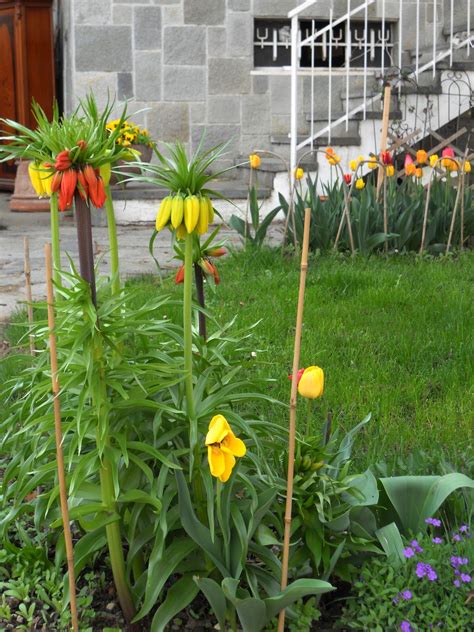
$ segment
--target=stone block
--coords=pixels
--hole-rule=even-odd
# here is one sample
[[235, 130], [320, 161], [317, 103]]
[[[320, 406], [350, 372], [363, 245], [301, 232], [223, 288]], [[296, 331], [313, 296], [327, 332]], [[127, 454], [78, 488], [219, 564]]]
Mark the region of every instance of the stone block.
[[164, 66], [164, 85], [163, 100], [168, 101], [202, 101], [206, 99], [206, 69], [202, 67], [172, 66]]
[[119, 100], [126, 100], [131, 98], [134, 96], [133, 85], [133, 77], [132, 73], [118, 73], [117, 78], [117, 96]]
[[283, 135], [289, 133], [291, 124], [291, 118], [289, 114], [286, 115], [282, 114], [278, 114], [276, 115], [272, 115], [271, 120], [271, 135]]
[[221, 57], [226, 55], [226, 51], [227, 37], [226, 29], [223, 27], [212, 26], [207, 29], [208, 43], [208, 53], [209, 57]]
[[208, 125], [207, 126], [199, 125], [192, 127], [192, 146], [194, 151], [203, 137], [203, 143], [202, 147], [204, 150], [209, 149], [219, 144], [230, 141], [226, 149], [230, 156], [224, 156], [224, 158], [233, 158], [236, 154], [240, 153], [240, 126], [236, 125], [222, 125]]
[[291, 110], [290, 76], [271, 76], [269, 77], [272, 112], [276, 114], [286, 114]]
[[254, 94], [267, 94], [269, 87], [269, 80], [268, 76], [258, 75], [254, 75], [252, 78], [252, 90]]
[[137, 99], [145, 101], [157, 101], [161, 100], [161, 52], [137, 51], [135, 54], [135, 94]]
[[[271, 150], [272, 148], [269, 134], [243, 134], [241, 138], [241, 153], [245, 156], [249, 154], [258, 149], [261, 150]], [[282, 171], [283, 169], [283, 163], [282, 165]], [[262, 158], [265, 160], [265, 157]]]
[[134, 8], [134, 35], [135, 49], [140, 50], [155, 50], [161, 48], [161, 7], [157, 6], [138, 6]]
[[181, 0], [152, 0], [153, 3], [159, 5], [176, 5], [181, 3]]
[[76, 48], [75, 55], [76, 71], [105, 71], [109, 72], [118, 71], [129, 71], [132, 63], [131, 27], [127, 26], [114, 26], [76, 26], [75, 31], [75, 38]]
[[165, 26], [163, 47], [164, 57], [164, 63], [168, 65], [205, 65], [206, 59], [206, 29], [202, 26]]
[[252, 15], [248, 13], [229, 13], [227, 17], [227, 55], [239, 57], [253, 57], [253, 32], [254, 28]]
[[184, 0], [184, 15], [185, 23], [190, 24], [199, 24], [210, 25], [223, 24], [224, 22], [226, 9], [224, 0]]
[[209, 94], [245, 94], [250, 92], [250, 73], [252, 65], [250, 60], [225, 58], [209, 59]]
[[242, 97], [242, 127], [243, 133], [256, 133], [260, 134], [265, 133], [269, 133], [270, 129], [270, 105], [268, 96], [264, 95], [250, 95]]
[[131, 6], [121, 5], [114, 5], [113, 10], [113, 23], [116, 24], [131, 25], [133, 20], [133, 14]]
[[240, 109], [240, 98], [232, 96], [213, 96], [208, 98], [208, 122], [211, 124], [234, 123], [240, 123], [241, 118]]
[[111, 0], [76, 0], [74, 4], [74, 20], [75, 24], [103, 25], [110, 24], [112, 20]]
[[150, 133], [153, 137], [166, 142], [173, 142], [179, 140], [185, 142], [189, 141], [189, 107], [187, 103], [160, 103], [152, 108], [147, 114], [147, 126]]
[[253, 14], [257, 17], [261, 16], [268, 17], [279, 17], [281, 16], [286, 18], [289, 12], [297, 6], [296, 0], [254, 0], [254, 7]]
[[184, 14], [182, 5], [173, 5], [169, 6], [162, 6], [162, 16], [163, 24], [167, 26], [182, 25], [184, 24]]
[[249, 0], [228, 0], [228, 8], [233, 11], [249, 11], [251, 7], [251, 1]]
[[110, 98], [110, 96], [114, 94], [116, 89], [117, 77], [116, 73], [108, 72], [76, 72], [74, 79], [74, 104], [77, 104], [79, 100], [85, 97], [92, 92], [93, 92], [99, 108], [104, 107]]
[[206, 123], [207, 113], [207, 103], [205, 102], [190, 103], [190, 117], [192, 125], [201, 125]]

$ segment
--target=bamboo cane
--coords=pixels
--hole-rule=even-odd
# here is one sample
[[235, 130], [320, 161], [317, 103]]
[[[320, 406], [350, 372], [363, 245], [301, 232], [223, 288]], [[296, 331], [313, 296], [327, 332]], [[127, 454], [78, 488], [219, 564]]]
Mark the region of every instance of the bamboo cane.
[[454, 205], [450, 227], [447, 244], [445, 254], [448, 255], [451, 245], [455, 222], [457, 214], [457, 210], [459, 203], [462, 190], [462, 176], [460, 172], [459, 178], [457, 192]]
[[54, 313], [54, 297], [52, 279], [52, 267], [51, 244], [45, 244], [45, 251], [48, 316], [48, 320], [50, 347], [51, 374], [55, 425], [55, 436], [60, 497], [60, 503], [64, 532], [70, 591], [70, 606], [72, 625], [75, 632], [79, 631], [76, 600], [76, 591], [74, 567], [74, 556], [68, 509], [67, 494], [62, 446], [61, 414], [59, 396], [60, 392], [57, 361]]
[[[380, 153], [385, 152], [387, 148], [388, 129], [390, 112], [391, 90], [391, 84], [385, 85], [384, 94], [381, 137], [380, 146]], [[385, 174], [382, 166], [379, 166], [377, 184], [376, 193], [378, 198], [383, 179], [385, 179]]]
[[29, 248], [29, 237], [24, 237], [24, 264], [25, 286], [25, 290], [27, 302], [27, 313], [29, 325], [29, 346], [31, 355], [34, 356], [35, 350], [34, 337], [32, 333], [33, 319], [32, 293], [31, 282], [31, 270]]
[[462, 251], [464, 248], [464, 226], [465, 204], [465, 186], [466, 174], [463, 169], [463, 171], [461, 176], [462, 180], [461, 207], [460, 223], [461, 221], [460, 229], [460, 250]]
[[[296, 325], [293, 361], [290, 404], [288, 460], [287, 489], [285, 513], [284, 523], [285, 521], [282, 566], [281, 588], [283, 591], [287, 587], [290, 537], [292, 514], [292, 504], [294, 469], [295, 445], [297, 388], [297, 375], [299, 366], [303, 313], [306, 280], [311, 214], [310, 208], [305, 208], [304, 234], [301, 261], [301, 266]], [[280, 611], [278, 623], [278, 632], [284, 632], [285, 609]]]

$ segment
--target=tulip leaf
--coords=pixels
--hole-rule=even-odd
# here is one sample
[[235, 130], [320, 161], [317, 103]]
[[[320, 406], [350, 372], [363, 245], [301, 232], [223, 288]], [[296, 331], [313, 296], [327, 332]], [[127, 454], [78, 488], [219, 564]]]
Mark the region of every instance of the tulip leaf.
[[212, 610], [218, 621], [221, 630], [225, 630], [226, 626], [226, 613], [227, 607], [226, 598], [220, 585], [215, 581], [209, 578], [204, 578], [194, 577], [195, 582], [206, 598], [210, 605]]
[[278, 614], [280, 610], [288, 606], [302, 598], [308, 595], [320, 595], [335, 590], [331, 584], [325, 581], [314, 579], [298, 579], [291, 584], [277, 595], [264, 599], [266, 605], [268, 621]]
[[375, 533], [391, 564], [397, 569], [401, 564], [405, 562], [405, 558], [403, 554], [403, 542], [400, 533], [396, 524], [393, 522], [377, 530]]
[[[150, 632], [163, 632], [167, 629], [167, 625], [173, 618], [177, 614], [189, 605], [194, 599], [199, 591], [198, 587], [191, 576], [183, 576], [174, 583], [169, 589], [165, 599], [158, 609], [153, 618], [150, 630]], [[223, 626], [221, 629], [224, 630]]]

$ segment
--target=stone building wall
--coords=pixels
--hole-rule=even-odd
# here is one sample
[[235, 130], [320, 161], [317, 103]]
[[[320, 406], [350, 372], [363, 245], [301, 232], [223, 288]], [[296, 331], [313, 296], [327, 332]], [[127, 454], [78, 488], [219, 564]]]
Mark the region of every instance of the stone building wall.
[[[134, 115], [134, 120], [145, 125], [154, 137], [167, 141], [178, 139], [194, 147], [205, 131], [207, 145], [232, 138], [230, 149], [235, 157], [257, 147], [263, 149], [272, 147], [272, 136], [288, 134], [290, 111], [290, 79], [288, 70], [276, 69], [269, 73], [253, 68], [253, 17], [286, 17], [288, 11], [301, 3], [294, 0], [71, 0], [62, 4], [62, 34], [64, 45], [64, 80], [66, 109], [70, 111], [81, 97], [92, 89], [101, 103], [105, 102], [108, 94], [117, 96], [118, 103], [130, 99], [130, 112], [144, 111]], [[414, 48], [415, 1], [405, 0], [404, 50]], [[432, 0], [422, 0], [421, 21], [428, 27], [421, 45], [427, 45], [432, 35]], [[317, 95], [322, 107], [327, 103], [327, 77], [317, 78]], [[330, 0], [323, 0], [307, 13], [312, 17], [327, 17]], [[386, 0], [386, 19], [398, 20], [399, 2]], [[439, 36], [449, 1], [438, 0]], [[346, 12], [347, 0], [333, 0], [335, 16]], [[370, 17], [381, 17], [381, 4], [380, 0], [370, 7]], [[333, 89], [338, 97], [342, 86], [335, 82]], [[303, 98], [300, 125], [305, 126]], [[457, 5], [467, 0], [455, 0]]]

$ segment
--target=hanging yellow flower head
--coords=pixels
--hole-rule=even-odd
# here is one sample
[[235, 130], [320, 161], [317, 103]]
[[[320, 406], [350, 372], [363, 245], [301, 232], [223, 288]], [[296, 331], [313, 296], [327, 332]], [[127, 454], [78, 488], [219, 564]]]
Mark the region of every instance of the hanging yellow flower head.
[[300, 167], [295, 170], [295, 179], [297, 180], [301, 180], [304, 176], [304, 170]]
[[261, 159], [259, 155], [257, 154], [250, 154], [249, 157], [250, 166], [252, 169], [256, 169], [260, 167], [261, 163]]
[[245, 455], [246, 451], [246, 447], [243, 441], [235, 436], [223, 415], [218, 414], [211, 419], [207, 435], [205, 440], [205, 444], [208, 448], [208, 459], [210, 470], [212, 475], [218, 478], [225, 483], [229, 478], [235, 465], [235, 457], [241, 457]]
[[355, 184], [356, 188], [356, 189], [360, 190], [364, 189], [365, 185], [363, 178], [358, 178]]
[[322, 369], [316, 366], [311, 366], [304, 369], [304, 370], [299, 378], [298, 385], [298, 390], [299, 394], [306, 398], [315, 399], [322, 396], [324, 388], [324, 373]]

